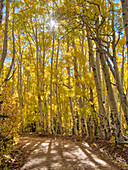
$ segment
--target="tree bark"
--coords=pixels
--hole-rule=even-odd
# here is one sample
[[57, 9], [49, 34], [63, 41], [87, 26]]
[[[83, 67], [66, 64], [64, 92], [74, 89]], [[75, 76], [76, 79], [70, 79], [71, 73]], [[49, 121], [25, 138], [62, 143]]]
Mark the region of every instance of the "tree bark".
[[8, 25], [9, 11], [10, 2], [8, 1], [6, 1], [6, 10], [5, 25], [4, 38], [3, 49], [2, 56], [0, 64], [0, 75], [2, 71], [2, 70], [4, 66], [4, 62], [7, 55], [7, 50], [8, 36]]
[[41, 94], [39, 93], [41, 93], [40, 89], [39, 76], [39, 55], [38, 51], [39, 51], [38, 43], [38, 39], [37, 35], [38, 37], [37, 32], [37, 24], [36, 26], [36, 36], [35, 34], [36, 42], [36, 62], [37, 76], [37, 86], [38, 100], [39, 112], [40, 114], [41, 128], [42, 133], [44, 133], [44, 117], [42, 109], [42, 105]]
[[[15, 50], [16, 52], [15, 47], [15, 30], [14, 32], [15, 26], [15, 18], [13, 17], [13, 22], [12, 31], [13, 45], [13, 55], [11, 64], [8, 72], [6, 76], [6, 79], [4, 80], [8, 80], [8, 78], [10, 74], [14, 64], [15, 60]], [[13, 16], [15, 14], [15, 5], [13, 8]]]
[[4, 0], [0, 0], [0, 25], [1, 27], [3, 13], [2, 11], [3, 7], [3, 4]]
[[53, 117], [52, 104], [53, 90], [53, 81], [52, 83], [53, 79], [53, 61], [54, 53], [54, 49], [55, 43], [54, 45], [55, 41], [55, 38], [54, 27], [53, 25], [52, 31], [53, 35], [53, 39], [52, 42], [53, 40], [52, 45], [52, 49], [51, 64], [51, 70], [50, 85], [50, 119], [51, 129], [51, 133], [54, 134], [53, 121]]
[[19, 64], [18, 68], [19, 66], [18, 71], [18, 92], [19, 96], [20, 110], [22, 125], [22, 133], [24, 131], [24, 127], [23, 116], [23, 110], [22, 112], [23, 108], [23, 86], [22, 73], [22, 69], [23, 71], [22, 66], [23, 66], [22, 63], [22, 59], [23, 51], [21, 49], [21, 38], [19, 33]]
[[[77, 128], [76, 124], [74, 111], [73, 106], [73, 104], [72, 97], [69, 97], [70, 107], [72, 117], [74, 129], [74, 134], [77, 135], [78, 135]], [[68, 79], [68, 86], [71, 90], [70, 79], [70, 66], [67, 67]], [[69, 52], [69, 42], [67, 42], [67, 52]], [[69, 63], [69, 65], [70, 65], [70, 64]]]
[[[106, 64], [106, 59], [105, 61], [104, 52], [103, 54], [101, 50], [100, 53], [100, 57], [102, 68], [104, 74], [106, 85], [109, 98], [110, 102], [111, 111], [113, 116], [115, 128], [115, 134], [116, 140], [122, 141], [123, 137], [122, 139], [121, 128], [121, 122], [119, 121], [119, 117], [118, 113], [117, 104], [115, 100], [114, 94], [111, 83], [110, 78], [110, 76], [108, 68]], [[100, 45], [99, 49], [102, 49]]]
[[97, 95], [99, 106], [101, 109], [100, 121], [102, 126], [101, 125], [104, 136], [105, 135], [104, 137], [109, 140], [111, 137], [111, 132], [108, 119], [106, 113], [105, 109], [103, 105], [103, 100], [102, 96], [101, 87], [99, 82], [99, 78], [98, 76], [96, 64], [94, 58], [93, 48], [92, 41], [89, 34], [88, 27], [87, 30], [87, 35], [89, 50], [89, 55], [91, 63], [91, 65], [93, 72], [95, 82], [97, 93]]
[[[62, 133], [62, 122], [60, 113], [59, 109], [60, 105], [59, 107], [58, 96], [58, 80], [57, 73], [58, 65], [59, 51], [59, 39], [58, 41], [58, 47], [57, 52], [56, 65], [56, 97], [57, 111], [57, 116], [59, 124], [59, 128], [61, 135]], [[57, 128], [58, 130], [58, 127]]]

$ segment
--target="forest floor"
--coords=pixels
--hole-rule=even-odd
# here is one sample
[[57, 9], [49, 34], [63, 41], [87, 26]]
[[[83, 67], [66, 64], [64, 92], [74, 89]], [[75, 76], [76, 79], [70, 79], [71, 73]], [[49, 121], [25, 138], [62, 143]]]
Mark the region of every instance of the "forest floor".
[[9, 165], [8, 169], [11, 170], [15, 169], [20, 170], [117, 170], [128, 169], [128, 145], [115, 145], [114, 142], [107, 141], [97, 138], [85, 138], [73, 136], [46, 135], [45, 136], [34, 134], [29, 134], [20, 136], [20, 144], [17, 146], [20, 148], [12, 153], [11, 157], [13, 157], [15, 161]]

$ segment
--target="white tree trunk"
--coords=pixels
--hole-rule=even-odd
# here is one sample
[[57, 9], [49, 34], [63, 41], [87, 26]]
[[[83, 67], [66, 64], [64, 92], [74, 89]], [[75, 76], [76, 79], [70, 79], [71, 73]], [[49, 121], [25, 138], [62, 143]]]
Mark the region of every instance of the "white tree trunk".
[[[7, 50], [8, 36], [8, 25], [9, 11], [10, 2], [8, 1], [6, 1], [6, 10], [5, 25], [4, 37], [3, 50], [2, 55], [0, 63], [0, 75], [1, 73], [1, 72], [4, 66], [4, 62], [7, 55]], [[1, 4], [2, 6], [2, 1]]]
[[[110, 78], [110, 76], [108, 68], [106, 64], [106, 59], [105, 61], [104, 52], [103, 54], [101, 50], [100, 52], [100, 57], [102, 68], [104, 74], [106, 85], [109, 98], [110, 102], [111, 111], [113, 116], [115, 129], [115, 134], [116, 140], [121, 141], [122, 141], [123, 137], [122, 139], [121, 128], [121, 122], [119, 121], [119, 117], [118, 113], [117, 104], [115, 100], [114, 94], [111, 83]], [[100, 47], [99, 45], [99, 49], [102, 49], [101, 45]]]
[[[95, 82], [97, 93], [97, 95], [99, 106], [101, 110], [100, 120], [103, 133], [106, 136], [103, 136], [107, 139], [110, 139], [111, 137], [111, 133], [108, 119], [106, 113], [105, 109], [103, 105], [103, 100], [102, 96], [101, 87], [99, 82], [99, 78], [98, 76], [96, 64], [94, 58], [93, 48], [92, 41], [90, 37], [89, 32], [87, 31], [88, 44], [89, 48], [89, 55], [91, 63], [91, 65], [93, 72]], [[88, 30], [88, 28], [86, 29]]]

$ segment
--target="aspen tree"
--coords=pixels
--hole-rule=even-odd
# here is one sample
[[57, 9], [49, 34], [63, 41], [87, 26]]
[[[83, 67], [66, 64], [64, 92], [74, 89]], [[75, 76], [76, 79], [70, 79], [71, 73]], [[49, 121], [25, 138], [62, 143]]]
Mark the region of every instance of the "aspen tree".
[[[124, 51], [124, 46], [123, 44], [122, 51], [122, 60], [121, 73], [121, 84], [123, 88], [124, 76], [124, 64], [125, 60]], [[122, 125], [122, 112], [121, 103], [121, 98], [120, 100], [120, 109], [119, 107], [120, 114], [119, 118], [120, 116], [120, 121]], [[121, 127], [121, 133], [122, 131], [122, 126]]]
[[93, 48], [91, 39], [89, 34], [88, 27], [87, 30], [87, 34], [88, 42], [89, 50], [89, 54], [91, 65], [93, 71], [95, 83], [97, 92], [97, 95], [99, 106], [102, 110], [101, 111], [100, 120], [103, 133], [102, 133], [106, 139], [110, 139], [111, 137], [111, 132], [108, 119], [107, 118], [106, 112], [104, 107], [103, 104], [103, 100], [101, 90], [98, 76], [97, 71], [97, 70], [94, 58]]
[[[81, 97], [78, 96], [77, 98], [77, 95], [80, 90], [79, 76], [77, 63], [78, 61], [76, 54], [74, 54], [73, 59], [74, 70], [75, 84], [75, 89], [76, 87], [75, 94], [76, 101], [78, 97], [79, 99], [78, 98], [80, 108], [82, 108], [81, 104], [82, 106], [82, 102]], [[80, 132], [81, 121], [80, 123], [81, 115], [78, 114], [78, 110], [77, 112], [77, 119], [79, 126], [77, 130], [79, 129]], [[77, 53], [77, 50], [74, 39], [73, 41], [73, 45], [72, 45], [74, 48], [74, 52]], [[82, 123], [84, 123], [83, 121]]]
[[0, 26], [2, 22], [2, 20], [3, 12], [2, 14], [3, 4], [4, 0], [0, 0]]
[[10, 1], [8, 1], [10, 0], [6, 1], [6, 9], [5, 24], [4, 37], [3, 50], [1, 59], [0, 64], [0, 75], [2, 71], [2, 70], [4, 66], [4, 62], [7, 55], [7, 51], [8, 37], [8, 24], [9, 20], [8, 22], [9, 14]]
[[36, 32], [35, 36], [36, 40], [35, 39], [36, 43], [36, 62], [37, 76], [37, 83], [38, 97], [38, 102], [40, 115], [41, 123], [41, 128], [43, 134], [44, 132], [44, 118], [42, 108], [42, 102], [40, 93], [40, 89], [39, 76], [39, 52], [38, 54], [39, 48], [38, 41], [37, 26], [37, 22], [36, 24]]
[[[85, 136], [86, 133], [88, 137], [89, 135], [87, 124], [87, 121], [85, 115], [82, 114], [81, 117], [81, 124], [82, 128], [81, 126], [82, 130], [82, 136]], [[87, 47], [85, 47], [85, 55], [84, 52], [84, 44], [85, 36], [84, 38], [85, 34], [84, 36], [85, 32], [86, 31], [82, 30], [82, 44], [81, 48], [82, 54], [83, 57], [87, 57], [85, 56], [87, 52], [86, 53], [87, 48], [86, 50]], [[80, 97], [79, 104], [80, 109], [85, 107], [85, 96], [83, 96], [83, 100], [82, 102], [82, 97]], [[84, 85], [82, 85], [83, 87], [83, 89], [85, 89]], [[80, 88], [81, 90], [81, 85]], [[85, 64], [84, 62], [83, 64]], [[80, 66], [81, 68], [81, 65]], [[81, 76], [80, 77], [81, 79]]]
[[[8, 71], [10, 71], [14, 64], [15, 58], [15, 52], [16, 54], [15, 45], [15, 17], [13, 17], [13, 23], [12, 30], [13, 44], [13, 55], [12, 62], [10, 68], [10, 70]], [[12, 91], [12, 95], [14, 92], [14, 76], [13, 74], [13, 78]], [[13, 16], [15, 13], [15, 5], [13, 8]], [[10, 74], [9, 72], [8, 75]], [[15, 1], [14, 0], [14, 2], [15, 2]], [[6, 78], [7, 78], [7, 77], [6, 76]]]
[[22, 112], [23, 108], [23, 82], [22, 75], [23, 77], [22, 73], [23, 69], [22, 70], [23, 64], [22, 66], [23, 58], [23, 50], [21, 48], [21, 37], [20, 32], [18, 36], [19, 44], [19, 56], [18, 71], [18, 79], [17, 88], [19, 96], [20, 111], [21, 118], [22, 122], [22, 133], [24, 131], [23, 116], [23, 110]]
[[[108, 52], [104, 51], [110, 58], [114, 66], [114, 70], [112, 69], [110, 69], [112, 72], [116, 81], [117, 89], [120, 95], [121, 102], [122, 108], [124, 112], [124, 115], [126, 120], [127, 126], [128, 124], [128, 103], [126, 95], [124, 92], [123, 87], [121, 84], [121, 79], [119, 75], [119, 72], [117, 64], [116, 51], [116, 47], [115, 36], [114, 21], [114, 7], [112, 2], [111, 1], [112, 15], [112, 26], [113, 38], [112, 45], [113, 53], [112, 55], [107, 51]], [[99, 37], [98, 38], [99, 40]]]
[[47, 103], [46, 99], [45, 86], [46, 86], [45, 83], [45, 64], [46, 52], [45, 37], [45, 32], [44, 28], [45, 30], [44, 26], [45, 27], [44, 23], [45, 25], [45, 20], [44, 18], [43, 29], [43, 38], [42, 36], [43, 42], [43, 69], [42, 67], [43, 71], [42, 69], [43, 75], [43, 102], [45, 110], [46, 120], [46, 132], [49, 132], [49, 128], [48, 115]]
[[52, 31], [52, 48], [51, 63], [51, 69], [50, 84], [50, 123], [51, 127], [50, 125], [51, 129], [51, 133], [54, 134], [53, 121], [53, 113], [52, 106], [53, 102], [52, 104], [53, 90], [53, 61], [54, 53], [55, 39], [55, 35], [54, 28], [55, 30], [54, 26], [55, 27], [53, 24]]
[[[97, 75], [98, 75], [98, 79], [99, 79], [99, 85], [101, 90], [101, 94], [102, 94], [102, 85], [101, 86], [100, 57], [99, 57], [99, 54], [98, 51], [96, 50], [96, 67], [97, 67]], [[103, 130], [101, 130], [104, 125], [103, 125], [103, 122], [100, 122], [100, 127], [99, 127], [100, 128], [99, 131], [100, 131], [100, 134], [103, 138], [105, 135]], [[99, 105], [99, 115], [101, 115], [102, 109], [101, 106]], [[102, 101], [104, 103], [104, 101]], [[97, 49], [97, 48], [96, 48]]]
[[[100, 52], [100, 57], [102, 68], [104, 75], [107, 88], [108, 95], [110, 100], [110, 105], [112, 113], [113, 119], [114, 119], [115, 131], [115, 136], [117, 141], [122, 141], [121, 126], [121, 122], [119, 121], [119, 117], [118, 113], [117, 104], [115, 100], [114, 94], [111, 83], [110, 78], [110, 73], [109, 75], [108, 67], [107, 67], [105, 59], [104, 54], [101, 50]], [[100, 49], [102, 48], [100, 47], [99, 47]]]
[[[58, 73], [57, 75], [58, 70], [58, 66], [59, 54], [59, 49], [60, 51], [59, 46], [59, 39], [58, 41], [58, 45], [57, 52], [56, 65], [56, 97], [57, 111], [57, 116], [59, 124], [59, 130], [62, 135], [62, 122], [59, 108], [60, 108], [58, 100]], [[58, 130], [58, 127], [57, 128]]]
[[[69, 97], [69, 102], [70, 102], [70, 111], [71, 111], [72, 119], [73, 120], [74, 132], [75, 135], [78, 135], [78, 132], [77, 132], [76, 120], [75, 120], [74, 108], [73, 108], [73, 101], [72, 101], [72, 97], [71, 96]], [[70, 84], [70, 63], [68, 63], [67, 72], [68, 73], [68, 87], [69, 87], [69, 89], [71, 89], [71, 84]], [[68, 39], [68, 42], [67, 42], [67, 52], [69, 52], [69, 39]], [[69, 38], [69, 37], [68, 37]]]
[[[15, 26], [15, 18], [13, 17], [13, 19], [12, 23], [13, 21], [12, 26], [12, 31], [13, 45], [13, 55], [10, 67], [5, 79], [7, 81], [13, 67], [15, 59], [15, 51], [16, 53], [15, 46], [15, 30], [14, 32]], [[13, 16], [15, 14], [15, 5], [13, 8]], [[14, 78], [14, 75], [13, 76]]]
[[128, 0], [121, 0], [122, 4], [122, 9], [123, 19], [125, 30], [126, 39], [127, 51], [127, 58], [128, 56]]
[[[94, 117], [91, 116], [89, 116], [90, 117], [90, 133], [91, 135], [94, 136]], [[92, 90], [92, 87], [90, 87], [90, 100], [93, 103], [93, 90]], [[91, 72], [91, 61], [90, 61], [91, 60], [89, 56], [89, 72]], [[93, 106], [92, 106], [93, 107]], [[93, 108], [94, 109], [94, 108]]]

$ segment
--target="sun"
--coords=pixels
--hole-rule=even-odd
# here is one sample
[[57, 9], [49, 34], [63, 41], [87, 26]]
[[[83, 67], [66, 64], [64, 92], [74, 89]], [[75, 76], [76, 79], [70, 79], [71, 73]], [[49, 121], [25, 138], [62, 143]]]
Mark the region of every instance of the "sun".
[[58, 23], [56, 21], [52, 20], [50, 22], [51, 27], [53, 27], [57, 28], [58, 27]]
[[56, 25], [55, 21], [51, 20], [50, 24], [52, 27]]

